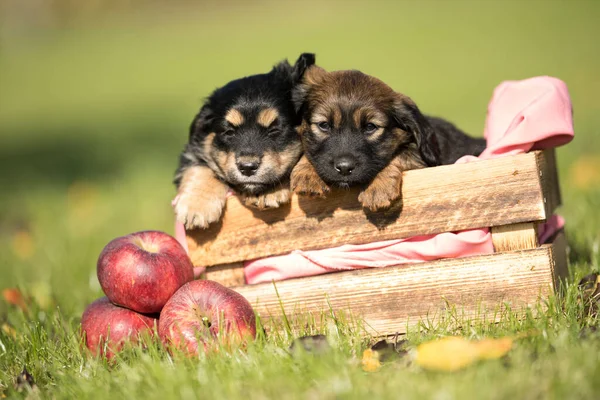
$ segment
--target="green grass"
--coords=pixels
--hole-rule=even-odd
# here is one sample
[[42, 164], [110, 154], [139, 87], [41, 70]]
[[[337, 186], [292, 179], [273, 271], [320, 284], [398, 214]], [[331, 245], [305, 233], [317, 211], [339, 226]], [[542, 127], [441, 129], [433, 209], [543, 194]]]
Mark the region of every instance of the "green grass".
[[[16, 339], [0, 329], [0, 395], [26, 397], [12, 390], [16, 375], [26, 366], [38, 382], [40, 398], [166, 398], [443, 398], [596, 398], [600, 388], [600, 335], [580, 333], [599, 321], [586, 316], [576, 298], [576, 283], [581, 276], [600, 268], [600, 107], [596, 96], [600, 90], [599, 3], [578, 1], [518, 2], [303, 2], [182, 6], [168, 10], [141, 9], [134, 12], [76, 21], [59, 29], [32, 30], [20, 36], [5, 28], [0, 44], [0, 288], [17, 286], [35, 299], [26, 314], [0, 301], [0, 322], [16, 329]], [[376, 76], [415, 99], [425, 112], [447, 117], [474, 134], [482, 133], [487, 103], [495, 86], [502, 81], [546, 74], [559, 77], [568, 84], [575, 111], [576, 140], [557, 151], [564, 205], [559, 211], [566, 218], [571, 273], [565, 299], [554, 299], [538, 319], [517, 320], [508, 313], [499, 324], [470, 324], [458, 317], [408, 333], [411, 346], [442, 335], [457, 334], [469, 337], [494, 337], [535, 330], [536, 334], [520, 340], [505, 360], [483, 362], [457, 373], [427, 373], [405, 359], [385, 365], [378, 373], [363, 373], [358, 359], [368, 342], [353, 323], [332, 323], [308, 329], [327, 333], [334, 350], [327, 355], [291, 358], [286, 350], [299, 331], [258, 341], [245, 352], [224, 353], [192, 360], [169, 356], [157, 346], [127, 351], [115, 367], [87, 357], [79, 349], [78, 324], [85, 305], [102, 295], [95, 274], [95, 261], [101, 249], [112, 238], [137, 230], [156, 229], [172, 232], [173, 218], [169, 203], [175, 191], [170, 183], [178, 153], [187, 138], [187, 127], [203, 96], [232, 78], [267, 70], [277, 59], [296, 57], [302, 51], [316, 51], [318, 63], [328, 69], [356, 68]]]

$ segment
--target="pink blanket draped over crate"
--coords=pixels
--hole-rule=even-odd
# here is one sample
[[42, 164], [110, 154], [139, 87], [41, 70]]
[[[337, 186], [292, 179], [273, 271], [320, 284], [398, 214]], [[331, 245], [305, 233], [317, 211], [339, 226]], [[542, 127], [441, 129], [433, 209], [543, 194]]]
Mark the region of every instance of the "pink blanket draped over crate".
[[[252, 284], [322, 274], [334, 271], [382, 267], [435, 260], [493, 253], [493, 246], [489, 229], [469, 230], [370, 243], [361, 245], [344, 245], [334, 248], [309, 251], [296, 250], [288, 254], [244, 262], [246, 282]], [[556, 147], [570, 142], [574, 135], [572, 117], [572, 107], [566, 83], [552, 77], [542, 76], [519, 81], [505, 81], [497, 87], [489, 104], [484, 134], [488, 146], [479, 157], [469, 156], [462, 157], [456, 163], [464, 163]], [[557, 231], [563, 227], [564, 221], [560, 216], [554, 215], [538, 228], [540, 243], [544, 243]], [[176, 237], [187, 250], [184, 227], [176, 222]], [[205, 268], [197, 267], [196, 274], [202, 272]]]

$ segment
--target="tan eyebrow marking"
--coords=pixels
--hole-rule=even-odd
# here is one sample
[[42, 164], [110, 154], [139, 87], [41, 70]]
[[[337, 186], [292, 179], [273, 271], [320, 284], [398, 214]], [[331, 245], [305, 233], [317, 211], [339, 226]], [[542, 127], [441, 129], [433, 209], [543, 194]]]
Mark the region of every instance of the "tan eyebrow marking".
[[377, 130], [367, 137], [367, 141], [371, 142], [375, 142], [378, 141], [382, 134], [384, 133], [385, 129], [386, 128], [381, 127], [377, 129]]
[[320, 114], [313, 114], [313, 115], [310, 122], [312, 124], [318, 124], [322, 122], [329, 122], [329, 118], [326, 115], [322, 114], [318, 113]]
[[388, 121], [387, 120], [386, 116], [377, 110], [369, 108], [359, 108], [354, 111], [352, 116], [355, 127], [360, 128], [363, 123], [372, 123], [380, 127], [386, 127]]
[[273, 108], [267, 108], [260, 111], [257, 117], [257, 123], [262, 126], [266, 128], [270, 126], [279, 116], [279, 114], [277, 110]]
[[[310, 124], [311, 133], [312, 132], [316, 139], [320, 141], [324, 140], [328, 137], [327, 133], [320, 130], [317, 126], [319, 122], [314, 122]], [[327, 122], [325, 121], [320, 121], [323, 122]]]
[[244, 122], [244, 117], [239, 110], [235, 109], [230, 109], [225, 116], [225, 120], [234, 126], [239, 126], [243, 124]]
[[353, 114], [353, 120], [355, 127], [360, 127], [361, 125], [361, 120], [363, 109], [361, 108], [359, 108], [355, 110]]
[[333, 111], [332, 115], [333, 119], [333, 124], [335, 128], [339, 128], [341, 124], [342, 120], [342, 114], [340, 109], [338, 108], [340, 107], [336, 107]]

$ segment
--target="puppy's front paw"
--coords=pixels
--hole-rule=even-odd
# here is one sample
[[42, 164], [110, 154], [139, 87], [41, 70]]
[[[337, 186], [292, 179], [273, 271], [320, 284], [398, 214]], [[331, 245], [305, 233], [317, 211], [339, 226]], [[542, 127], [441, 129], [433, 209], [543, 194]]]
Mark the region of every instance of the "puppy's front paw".
[[304, 163], [298, 163], [292, 171], [290, 179], [291, 183], [290, 184], [292, 191], [300, 195], [303, 195], [315, 197], [324, 197], [329, 193], [330, 189], [327, 185], [318, 175], [312, 166], [308, 162]]
[[358, 199], [364, 209], [366, 208], [372, 211], [376, 211], [389, 208], [401, 195], [400, 186], [399, 182], [395, 182], [394, 184], [384, 185], [372, 184], [359, 194]]
[[177, 221], [181, 222], [187, 229], [200, 228], [206, 228], [212, 223], [219, 221], [223, 210], [225, 206], [227, 194], [229, 187], [217, 179], [213, 172], [208, 167], [202, 166], [192, 166], [183, 172], [178, 194], [173, 203]]
[[256, 196], [248, 195], [244, 195], [240, 196], [242, 201], [246, 206], [256, 208], [260, 210], [270, 209], [277, 208], [284, 204], [288, 203], [290, 199], [290, 188], [280, 188], [271, 192]]
[[210, 198], [189, 195], [191, 194], [182, 193], [177, 197], [174, 207], [176, 218], [179, 222], [183, 223], [186, 229], [203, 228], [207, 228], [212, 223], [219, 221], [225, 204], [225, 197], [208, 197]]

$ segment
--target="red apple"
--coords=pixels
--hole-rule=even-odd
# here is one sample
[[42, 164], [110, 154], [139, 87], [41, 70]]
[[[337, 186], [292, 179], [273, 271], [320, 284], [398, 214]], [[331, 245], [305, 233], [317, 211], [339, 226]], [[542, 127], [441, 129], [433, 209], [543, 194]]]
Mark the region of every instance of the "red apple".
[[110, 301], [107, 297], [102, 297], [90, 304], [86, 309], [83, 314], [81, 322], [82, 334], [85, 334], [85, 340], [87, 348], [95, 355], [104, 354], [110, 360], [116, 352], [120, 351], [126, 342], [136, 343], [140, 334], [146, 332], [152, 335], [154, 324], [159, 321], [156, 315], [144, 315], [128, 309], [114, 305]]
[[256, 334], [255, 315], [250, 303], [240, 294], [215, 282], [207, 280], [197, 280], [188, 283], [181, 287], [169, 300], [161, 312], [158, 331], [162, 341], [168, 346], [173, 346], [191, 354], [196, 354], [201, 345], [204, 351], [215, 346], [220, 342], [230, 344], [236, 343], [243, 344], [249, 339], [254, 339]]
[[98, 278], [101, 286], [107, 297], [115, 304], [126, 307], [141, 313], [158, 313], [174, 293], [184, 284], [193, 279], [193, 265], [186, 252], [177, 240], [165, 233], [158, 231], [143, 231], [117, 238], [108, 243], [99, 256], [97, 267]]

